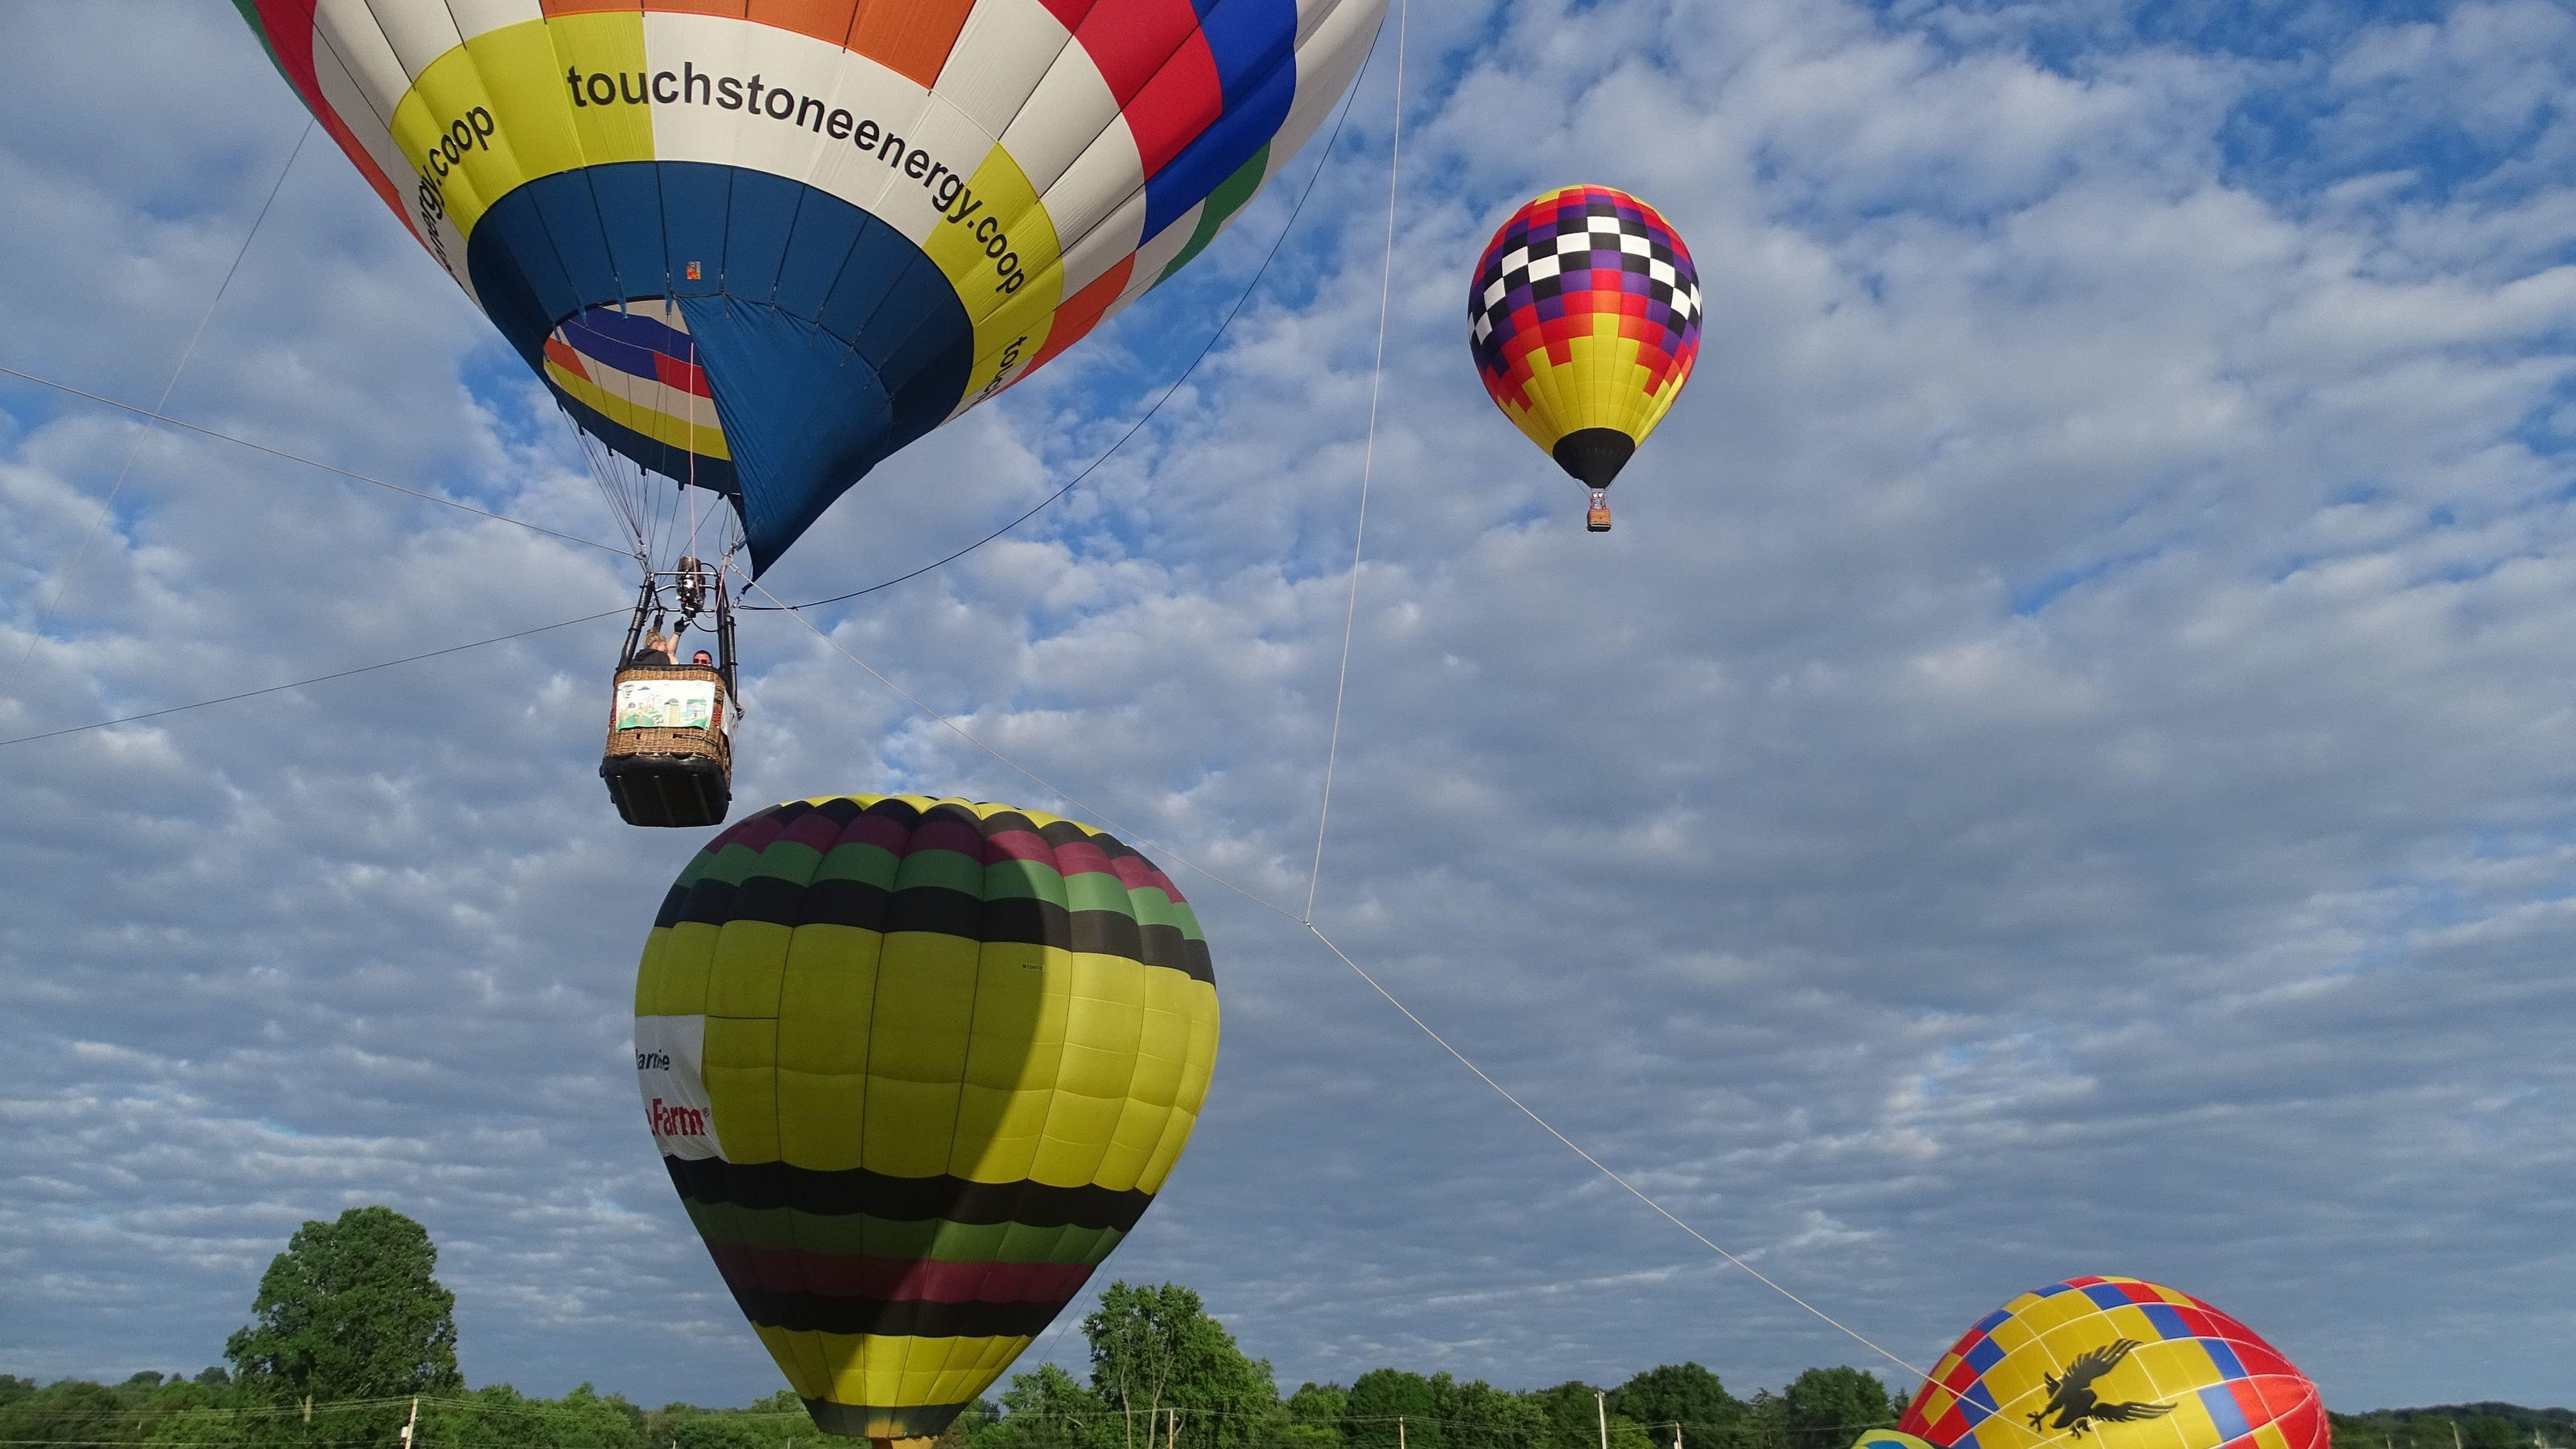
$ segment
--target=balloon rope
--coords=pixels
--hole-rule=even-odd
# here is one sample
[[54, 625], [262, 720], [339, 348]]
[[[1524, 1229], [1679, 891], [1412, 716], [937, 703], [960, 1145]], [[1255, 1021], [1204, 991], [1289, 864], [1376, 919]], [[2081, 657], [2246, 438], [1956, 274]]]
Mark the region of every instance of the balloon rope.
[[30, 625], [27, 646], [18, 659], [13, 672], [22, 671], [43, 637], [42, 627], [67, 594], [73, 577], [100, 533], [114, 514], [114, 504], [150, 432], [150, 419], [165, 407], [222, 299], [228, 289], [316, 123], [309, 115], [227, 270], [187, 342], [159, 398], [142, 428], [138, 430], [99, 512], [46, 597], [40, 601]]
[[624, 607], [390, 660], [257, 689], [121, 717], [0, 740], [0, 748], [177, 714], [216, 705], [277, 693], [457, 653], [612, 617], [624, 617], [629, 611]]
[[1929, 1379], [1926, 1373], [1768, 1276], [1737, 1255], [1708, 1238], [1546, 1120], [1466, 1056], [1309, 921], [1304, 925], [1317, 939], [1380, 996], [1472, 1074], [1575, 1155], [1715, 1254], [1799, 1307], [1916, 1377]]
[[[1210, 870], [1180, 852], [1138, 834], [988, 744], [901, 687], [798, 611], [787, 611], [832, 650], [842, 655], [923, 715], [1014, 772], [1075, 807], [1094, 824], [1113, 830], [1131, 846], [1142, 845], [1248, 901], [1302, 926], [1381, 997], [1473, 1075], [1579, 1158], [1718, 1256], [1826, 1324], [1918, 1378], [1928, 1381], [1927, 1374], [1800, 1296], [1705, 1236], [1646, 1192], [1623, 1177], [1517, 1097], [1438, 1032], [1319, 930], [1310, 920]], [[755, 581], [747, 586], [778, 603], [764, 586]]]
[[146, 420], [227, 443], [424, 501], [624, 557], [631, 556], [627, 549], [551, 529], [538, 524], [309, 458], [238, 436], [170, 417], [156, 409], [147, 409], [1, 364], [0, 374], [140, 416]]
[[1374, 439], [1377, 426], [1396, 239], [1408, 10], [1405, 0], [1398, 0], [1398, 42], [1395, 73], [1385, 252], [1368, 422], [1359, 499], [1357, 508], [1344, 633], [1318, 817], [1318, 829], [1303, 922], [1310, 926], [1319, 885], [1352, 649], [1366, 513], [1372, 479]]

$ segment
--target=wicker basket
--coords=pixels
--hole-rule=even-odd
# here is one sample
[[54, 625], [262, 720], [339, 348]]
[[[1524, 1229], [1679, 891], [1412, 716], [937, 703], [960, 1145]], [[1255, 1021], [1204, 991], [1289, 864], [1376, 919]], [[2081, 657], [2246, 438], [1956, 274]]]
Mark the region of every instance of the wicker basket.
[[655, 826], [700, 826], [721, 823], [730, 807], [729, 702], [719, 670], [692, 666], [632, 665], [617, 671], [615, 684], [661, 680], [703, 682], [715, 686], [715, 703], [709, 727], [617, 726], [615, 703], [600, 772], [620, 813], [629, 824]]

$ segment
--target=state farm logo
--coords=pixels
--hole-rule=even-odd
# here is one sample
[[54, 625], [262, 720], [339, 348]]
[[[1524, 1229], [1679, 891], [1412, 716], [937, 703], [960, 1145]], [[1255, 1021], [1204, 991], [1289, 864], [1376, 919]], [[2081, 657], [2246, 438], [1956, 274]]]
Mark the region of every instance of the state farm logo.
[[666, 1106], [661, 1098], [652, 1098], [648, 1108], [648, 1117], [652, 1130], [657, 1136], [670, 1137], [704, 1136], [708, 1130], [706, 1110], [682, 1106]]
[[667, 1053], [659, 1050], [636, 1050], [635, 1056], [637, 1070], [668, 1070], [671, 1066], [671, 1059]]

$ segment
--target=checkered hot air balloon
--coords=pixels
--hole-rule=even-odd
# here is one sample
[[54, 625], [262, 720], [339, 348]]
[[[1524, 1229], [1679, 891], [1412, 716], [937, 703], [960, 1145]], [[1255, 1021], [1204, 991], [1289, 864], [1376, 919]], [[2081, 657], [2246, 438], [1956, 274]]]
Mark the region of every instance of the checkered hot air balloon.
[[1614, 187], [1578, 185], [1547, 193], [1522, 206], [1495, 234], [1478, 265], [1469, 300], [1470, 342], [1481, 380], [1498, 408], [1592, 494], [1588, 528], [1606, 532], [1610, 522], [1605, 490], [1671, 406], [1697, 359], [1702, 295], [1688, 248], [1654, 208]]
[[383, 199], [484, 311], [585, 432], [642, 469], [724, 494], [733, 505], [755, 570], [766, 567], [858, 479], [895, 450], [1026, 375], [1192, 258], [1312, 133], [1351, 80], [1385, 12], [1378, 0], [236, 0], [289, 82]]
[[790, 803], [756, 814], [714, 838], [674, 882], [645, 946], [636, 989], [635, 1050], [649, 1124], [670, 1175], [734, 1296], [821, 1429], [897, 1449], [924, 1449], [1057, 1315], [1153, 1200], [1189, 1140], [1213, 1071], [1220, 1018], [1208, 950], [1191, 908], [1163, 872], [1112, 836], [1035, 810], [916, 797], [851, 796]]
[[2330, 1449], [2328, 1421], [2315, 1385], [2267, 1342], [2237, 1321], [2189, 1294], [2128, 1277], [2079, 1277], [2022, 1295], [1980, 1321], [1938, 1362], [1896, 1428], [1942, 1449], [2037, 1449], [2082, 1443], [2104, 1449]]

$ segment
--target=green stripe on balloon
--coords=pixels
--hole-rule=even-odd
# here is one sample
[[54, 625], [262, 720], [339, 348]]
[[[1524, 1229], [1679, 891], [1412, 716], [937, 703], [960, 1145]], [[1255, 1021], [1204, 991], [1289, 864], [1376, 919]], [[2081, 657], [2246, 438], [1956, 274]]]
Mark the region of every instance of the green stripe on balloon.
[[1266, 144], [1201, 202], [1200, 218], [1190, 240], [1157, 277], [1156, 285], [1169, 278], [1194, 258], [1210, 244], [1229, 218], [1246, 204], [1260, 185], [1266, 173], [1270, 148]]
[[772, 1250], [798, 1248], [838, 1254], [917, 1258], [945, 1262], [1047, 1263], [1097, 1265], [1124, 1238], [1117, 1228], [892, 1220], [867, 1214], [818, 1214], [791, 1208], [753, 1209], [683, 1200], [694, 1224], [709, 1242]]

